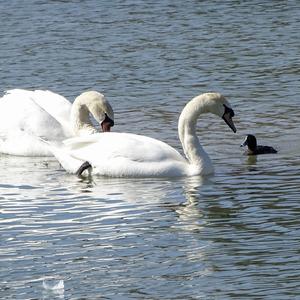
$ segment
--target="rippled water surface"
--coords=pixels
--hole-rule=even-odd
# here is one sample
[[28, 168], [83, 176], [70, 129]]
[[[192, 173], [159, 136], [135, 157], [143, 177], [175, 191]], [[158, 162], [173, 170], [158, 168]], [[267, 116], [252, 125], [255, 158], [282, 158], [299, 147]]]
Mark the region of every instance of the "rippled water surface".
[[[197, 134], [214, 162], [216, 173], [208, 178], [156, 179], [112, 179], [96, 177], [89, 180], [81, 180], [64, 172], [53, 158], [30, 158], [0, 155], [0, 299], [287, 299], [300, 299], [300, 253], [299, 249], [300, 201], [300, 141], [299, 38], [300, 2], [294, 1], [175, 1], [13, 0], [1, 1], [0, 64], [0, 86], [2, 92], [10, 88], [49, 89], [65, 96], [71, 101], [84, 90], [95, 89], [104, 93], [114, 108], [116, 125], [113, 130], [144, 134], [164, 140], [181, 151], [177, 135], [177, 120], [182, 107], [191, 98], [205, 91], [217, 91], [226, 95], [234, 108], [237, 133], [233, 134], [222, 121], [210, 116], [202, 116]], [[244, 156], [239, 146], [247, 133], [255, 133], [260, 142], [278, 148], [278, 154], [253, 157]], [[57, 280], [59, 288], [47, 288], [48, 280]]]

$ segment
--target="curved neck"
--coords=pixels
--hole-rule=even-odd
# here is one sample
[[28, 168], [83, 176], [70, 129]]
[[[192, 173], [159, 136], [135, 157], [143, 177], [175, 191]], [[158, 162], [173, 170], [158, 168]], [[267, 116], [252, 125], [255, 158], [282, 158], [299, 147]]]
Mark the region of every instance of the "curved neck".
[[88, 134], [97, 132], [97, 131], [92, 123], [90, 119], [88, 107], [77, 98], [74, 102], [72, 106], [70, 120], [73, 131], [75, 135], [79, 135], [86, 132]]
[[197, 120], [200, 114], [209, 112], [206, 105], [204, 101], [199, 101], [198, 96], [189, 102], [184, 108], [179, 118], [178, 129], [179, 138], [182, 144], [183, 149], [186, 156], [190, 164], [198, 166], [207, 170], [212, 168], [212, 164], [210, 158], [201, 145], [198, 138], [196, 134], [196, 130]]

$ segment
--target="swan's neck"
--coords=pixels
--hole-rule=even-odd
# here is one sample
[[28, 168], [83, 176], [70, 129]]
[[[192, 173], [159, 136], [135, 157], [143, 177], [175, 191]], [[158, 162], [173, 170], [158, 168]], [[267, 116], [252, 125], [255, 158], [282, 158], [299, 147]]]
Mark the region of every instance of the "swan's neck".
[[201, 170], [205, 170], [205, 172], [209, 172], [213, 169], [211, 161], [208, 155], [202, 147], [196, 134], [196, 130], [197, 120], [199, 116], [203, 113], [209, 112], [204, 102], [199, 104], [199, 101], [193, 101], [194, 99], [188, 103], [183, 110], [180, 116], [178, 126], [178, 132], [180, 141], [181, 141], [184, 152], [190, 164], [195, 166]]
[[72, 106], [71, 113], [71, 123], [74, 134], [75, 135], [89, 134], [97, 132], [96, 128], [94, 126], [91, 121], [88, 108], [87, 106], [79, 101], [78, 102], [75, 100]]

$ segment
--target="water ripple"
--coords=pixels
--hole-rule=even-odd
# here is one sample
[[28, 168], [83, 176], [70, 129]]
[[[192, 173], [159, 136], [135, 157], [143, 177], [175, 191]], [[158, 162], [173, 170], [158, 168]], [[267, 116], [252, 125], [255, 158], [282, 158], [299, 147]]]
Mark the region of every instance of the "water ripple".
[[[299, 165], [299, 45], [299, 4], [296, 0], [271, 2], [214, 1], [199, 3], [187, 1], [182, 6], [179, 2], [103, 1], [26, 1], [14, 0], [0, 3], [5, 18], [0, 35], [5, 42], [0, 46], [2, 90], [19, 87], [49, 89], [60, 93], [72, 101], [83, 90], [96, 89], [105, 93], [116, 113], [115, 131], [125, 131], [143, 134], [163, 140], [182, 152], [177, 135], [178, 115], [187, 100], [204, 91], [219, 91], [226, 95], [233, 106], [238, 133], [234, 135], [221, 121], [206, 115], [199, 119], [197, 133], [215, 165], [216, 175], [206, 178], [176, 179], [119, 179], [95, 178], [91, 181], [83, 181], [65, 173], [54, 159], [12, 157], [1, 155], [0, 214], [0, 295], [1, 299], [158, 299], [299, 299]], [[239, 146], [247, 133], [256, 133], [259, 143], [275, 146], [280, 151], [277, 155], [250, 157], [244, 156]], [[42, 284], [46, 278], [58, 278], [64, 282], [64, 293], [57, 295], [46, 293]]]

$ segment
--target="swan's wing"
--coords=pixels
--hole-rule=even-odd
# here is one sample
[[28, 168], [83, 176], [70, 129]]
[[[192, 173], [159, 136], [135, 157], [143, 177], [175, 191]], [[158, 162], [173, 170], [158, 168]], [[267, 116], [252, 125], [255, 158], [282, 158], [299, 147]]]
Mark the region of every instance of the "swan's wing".
[[46, 139], [62, 139], [66, 137], [63, 131], [61, 124], [50, 114], [37, 103], [33, 99], [34, 92], [18, 89], [7, 91], [7, 93], [0, 99], [0, 136], [8, 137], [16, 132], [26, 132], [26, 134], [43, 137]]
[[72, 130], [70, 124], [70, 118], [71, 108], [72, 104], [64, 97], [56, 93], [50, 91], [36, 90], [32, 93], [31, 97], [33, 101], [49, 114], [60, 123], [65, 132], [67, 136], [72, 136]]
[[66, 140], [64, 143], [72, 155], [78, 159], [88, 161], [92, 164], [98, 165], [108, 161], [112, 162], [117, 159], [124, 159], [137, 162], [160, 162], [164, 160], [170, 159], [174, 160], [185, 161], [183, 157], [179, 153], [179, 152], [167, 144], [158, 140], [149, 137], [126, 133], [117, 133], [111, 132], [107, 133], [96, 134], [86, 137], [78, 137]]

